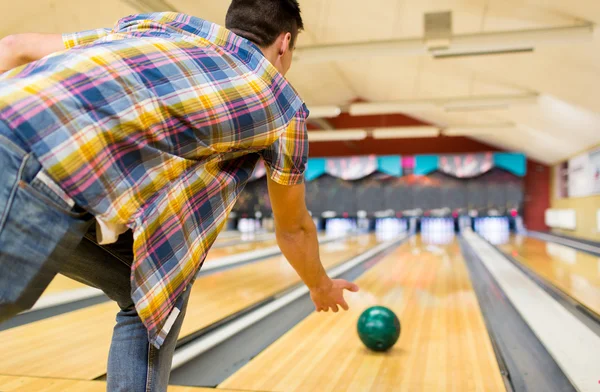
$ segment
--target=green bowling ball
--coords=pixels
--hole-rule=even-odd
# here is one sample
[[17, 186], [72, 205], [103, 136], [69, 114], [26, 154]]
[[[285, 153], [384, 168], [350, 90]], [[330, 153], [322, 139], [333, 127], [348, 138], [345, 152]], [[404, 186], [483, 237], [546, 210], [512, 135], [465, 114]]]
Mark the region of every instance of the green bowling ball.
[[393, 311], [388, 308], [381, 306], [374, 306], [365, 310], [358, 319], [357, 328], [359, 337], [366, 347], [374, 351], [381, 352], [389, 350], [395, 344], [399, 338], [401, 330], [400, 321]]

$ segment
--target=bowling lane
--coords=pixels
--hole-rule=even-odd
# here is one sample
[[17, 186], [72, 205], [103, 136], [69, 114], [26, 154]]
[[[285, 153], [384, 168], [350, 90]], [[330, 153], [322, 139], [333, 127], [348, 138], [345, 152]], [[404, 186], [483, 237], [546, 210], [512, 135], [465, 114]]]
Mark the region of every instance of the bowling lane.
[[[266, 240], [259, 238], [256, 240], [252, 239], [243, 240], [241, 236], [236, 239], [240, 242], [234, 245], [218, 248], [212, 248], [207, 255], [206, 263], [224, 257], [251, 251], [260, 250], [276, 246], [277, 244], [275, 239]], [[61, 275], [57, 275], [41, 296], [43, 297], [85, 288], [90, 287]], [[231, 242], [231, 239], [226, 240]], [[255, 237], [247, 237], [251, 238]]]
[[267, 240], [258, 240], [242, 241], [237, 244], [219, 248], [211, 248], [208, 254], [206, 259], [206, 263], [210, 263], [210, 262], [219, 258], [241, 253], [264, 249], [276, 246], [278, 245], [275, 238]]
[[591, 255], [566, 246], [525, 236], [513, 235], [508, 243], [499, 248], [512, 256], [524, 266], [551, 284], [578, 301], [596, 314], [600, 316], [600, 258]]
[[228, 241], [234, 239], [238, 239], [240, 238], [242, 234], [240, 231], [236, 230], [230, 230], [228, 231], [222, 231], [218, 236], [215, 242], [216, 243], [224, 241]]
[[46, 289], [42, 295], [45, 296], [52, 294], [55, 294], [68, 291], [89, 287], [83, 284], [66, 277], [62, 275], [57, 275]]
[[[261, 250], [277, 246], [277, 242], [273, 233], [267, 233], [256, 236], [244, 234], [239, 238], [239, 242], [235, 244], [222, 247], [213, 247], [209, 252], [206, 259], [206, 263], [209, 263], [220, 258], [234, 255], [247, 252]], [[319, 240], [322, 241], [328, 237], [324, 234], [319, 234]]]
[[[4, 376], [0, 375], [0, 390], [3, 392], [83, 392], [106, 392], [106, 383], [101, 381], [82, 381], [65, 379], [20, 377]], [[215, 390], [211, 388], [183, 387], [175, 386], [170, 386], [167, 392], [210, 392]]]
[[271, 240], [275, 238], [274, 232], [266, 232], [254, 233], [250, 233], [241, 233], [241, 235], [234, 238], [226, 239], [221, 239], [220, 241], [218, 237], [213, 246], [213, 249], [218, 248], [222, 248], [230, 246], [242, 242], [247, 242]]
[[[351, 311], [340, 313], [313, 313], [224, 382], [218, 387], [231, 389], [293, 391], [462, 391], [506, 391], [496, 359], [459, 245], [455, 240], [446, 245], [427, 244], [419, 237], [414, 237], [356, 280], [362, 291], [347, 296]], [[372, 305], [388, 306], [399, 316], [402, 326], [401, 336], [396, 346], [386, 353], [376, 353], [366, 350], [356, 334], [356, 323], [362, 311]]]
[[[94, 379], [105, 374], [109, 347], [117, 305], [110, 302], [97, 305], [0, 332], [0, 341], [4, 342], [0, 361], [0, 374], [83, 379]], [[180, 337], [184, 337], [300, 282], [296, 274], [282, 256], [277, 256], [198, 278], [193, 288], [186, 316]], [[331, 267], [364, 252], [378, 243], [376, 236], [364, 235], [333, 242], [321, 246], [322, 261], [327, 267]]]

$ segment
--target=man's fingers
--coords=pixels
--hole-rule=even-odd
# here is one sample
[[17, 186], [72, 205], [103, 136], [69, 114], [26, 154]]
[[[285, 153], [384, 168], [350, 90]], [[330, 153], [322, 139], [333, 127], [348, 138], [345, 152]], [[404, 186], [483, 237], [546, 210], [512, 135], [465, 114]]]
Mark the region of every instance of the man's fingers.
[[341, 302], [340, 300], [340, 305], [343, 309], [347, 311], [349, 308], [349, 307], [346, 301], [342, 298]]
[[343, 290], [354, 292], [360, 291], [358, 285], [341, 279], [338, 279], [334, 281], [334, 285], [329, 293], [321, 293], [311, 294], [317, 312], [327, 312], [331, 309], [335, 313], [339, 312], [340, 308], [347, 311], [349, 307], [343, 296]]
[[317, 301], [314, 301], [313, 299], [313, 303], [315, 307], [315, 311], [318, 312], [319, 312], [323, 311], [323, 307], [321, 303]]

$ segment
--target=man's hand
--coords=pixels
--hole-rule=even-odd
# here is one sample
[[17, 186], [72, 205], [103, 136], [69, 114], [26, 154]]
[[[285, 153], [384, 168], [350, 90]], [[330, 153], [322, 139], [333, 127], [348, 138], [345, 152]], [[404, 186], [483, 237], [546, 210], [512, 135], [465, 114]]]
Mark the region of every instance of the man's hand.
[[62, 35], [58, 34], [30, 34], [19, 34], [7, 36], [0, 40], [0, 74], [17, 67], [42, 58], [48, 55], [65, 49], [62, 39]]
[[319, 247], [316, 228], [306, 208], [305, 201], [305, 184], [301, 184], [290, 186], [286, 186], [278, 184], [268, 177], [269, 194], [274, 214], [276, 234], [278, 244], [284, 255], [310, 290], [311, 297], [315, 305], [317, 311], [339, 310], [338, 306], [345, 310], [349, 310], [343, 296], [343, 290], [358, 291], [358, 285], [339, 279], [332, 280], [328, 277], [319, 257]]
[[0, 74], [6, 72], [11, 69], [14, 68], [17, 63], [16, 42], [15, 36], [8, 36], [0, 40]]
[[353, 292], [357, 292], [359, 289], [357, 285], [353, 283], [340, 279], [332, 279], [327, 278], [322, 284], [317, 287], [310, 290], [311, 299], [315, 305], [316, 311], [322, 311], [326, 312], [330, 309], [334, 312], [338, 312], [338, 306], [345, 310], [348, 310], [348, 305], [345, 300], [343, 295], [343, 291], [346, 290]]

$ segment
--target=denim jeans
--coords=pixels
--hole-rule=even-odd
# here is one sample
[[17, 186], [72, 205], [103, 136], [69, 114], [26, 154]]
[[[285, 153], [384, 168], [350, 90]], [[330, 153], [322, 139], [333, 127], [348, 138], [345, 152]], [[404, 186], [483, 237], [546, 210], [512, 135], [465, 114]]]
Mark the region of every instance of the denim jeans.
[[[32, 307], [55, 275], [60, 273], [88, 285], [102, 290], [108, 297], [117, 302], [121, 310], [117, 313], [108, 362], [107, 391], [147, 392], [166, 391], [168, 383], [172, 359], [190, 291], [189, 287], [179, 299], [182, 310], [160, 350], [149, 344], [146, 329], [138, 315], [131, 299], [130, 268], [133, 258], [130, 237], [124, 236], [121, 242], [110, 247], [100, 247], [89, 238], [83, 239], [94, 222], [93, 216], [73, 205], [46, 178], [40, 164], [23, 143], [0, 123], [0, 322]], [[40, 358], [40, 361], [51, 361], [53, 358]]]

